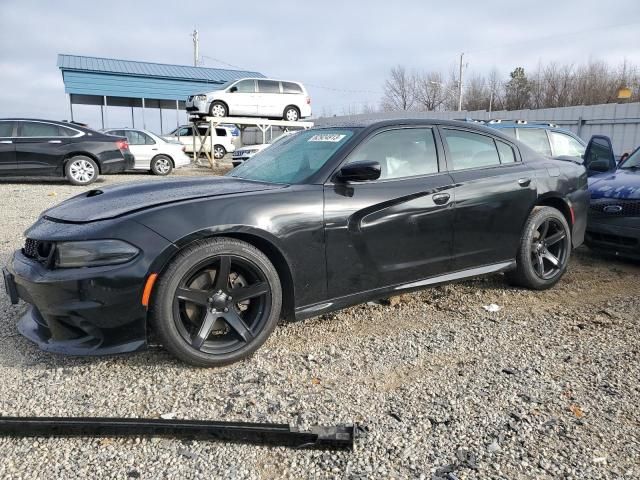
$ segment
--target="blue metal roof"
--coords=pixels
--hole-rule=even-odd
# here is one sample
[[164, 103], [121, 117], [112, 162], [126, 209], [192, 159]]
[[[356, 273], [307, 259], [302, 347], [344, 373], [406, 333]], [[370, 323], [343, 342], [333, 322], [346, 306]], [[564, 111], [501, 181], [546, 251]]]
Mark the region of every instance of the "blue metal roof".
[[265, 77], [261, 73], [252, 71], [234, 70], [176, 65], [94, 57], [58, 54], [58, 67], [63, 70], [109, 73], [188, 80], [221, 83], [244, 77]]
[[260, 72], [187, 66], [93, 57], [59, 54], [58, 65], [62, 74], [66, 93], [78, 95], [91, 95], [112, 97], [141, 98], [169, 100], [185, 100], [188, 95], [210, 91], [228, 81], [246, 77], [265, 77]]

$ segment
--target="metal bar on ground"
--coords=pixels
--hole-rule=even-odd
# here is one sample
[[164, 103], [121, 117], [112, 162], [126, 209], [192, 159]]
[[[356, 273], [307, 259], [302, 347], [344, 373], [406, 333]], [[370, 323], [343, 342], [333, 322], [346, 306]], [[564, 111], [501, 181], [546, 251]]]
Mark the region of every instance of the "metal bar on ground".
[[179, 420], [93, 417], [0, 417], [0, 436], [21, 437], [66, 437], [89, 436], [109, 436], [122, 437], [157, 436], [215, 441], [241, 442], [245, 443], [284, 446], [298, 448], [353, 449], [357, 429], [357, 425], [316, 426], [307, 431], [301, 431], [286, 424], [205, 421], [197, 420]]

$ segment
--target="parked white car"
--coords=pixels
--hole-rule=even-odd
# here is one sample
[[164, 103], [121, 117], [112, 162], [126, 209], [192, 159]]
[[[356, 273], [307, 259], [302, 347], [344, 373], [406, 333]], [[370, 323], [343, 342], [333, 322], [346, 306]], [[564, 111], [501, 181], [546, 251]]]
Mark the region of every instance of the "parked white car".
[[190, 158], [186, 155], [184, 146], [179, 143], [169, 141], [147, 130], [129, 128], [105, 129], [106, 134], [127, 138], [129, 145], [129, 149], [135, 158], [133, 168], [136, 170], [148, 170], [157, 175], [168, 175], [174, 168], [178, 168], [190, 164]]
[[221, 86], [218, 90], [189, 96], [186, 102], [186, 110], [195, 114], [217, 117], [242, 116], [263, 117], [296, 121], [311, 116], [311, 100], [304, 86], [298, 82], [261, 78], [246, 78], [229, 82]]
[[288, 131], [283, 133], [274, 139], [273, 139], [271, 143], [266, 143], [242, 146], [234, 152], [232, 158], [232, 163], [234, 167], [236, 167], [248, 159], [267, 148], [294, 134], [299, 132], [300, 130]]
[[[221, 159], [228, 153], [234, 152], [236, 148], [234, 144], [231, 129], [226, 127], [215, 127], [213, 130], [213, 136], [205, 138], [204, 151], [211, 153], [211, 145], [213, 142], [213, 157], [217, 159]], [[192, 125], [183, 125], [163, 137], [168, 140], [179, 142], [184, 145], [187, 153], [193, 153], [194, 149], [194, 133]], [[200, 136], [204, 137], [208, 128], [205, 126], [197, 126], [201, 136], [195, 135], [195, 145], [196, 151], [200, 151], [201, 143]]]

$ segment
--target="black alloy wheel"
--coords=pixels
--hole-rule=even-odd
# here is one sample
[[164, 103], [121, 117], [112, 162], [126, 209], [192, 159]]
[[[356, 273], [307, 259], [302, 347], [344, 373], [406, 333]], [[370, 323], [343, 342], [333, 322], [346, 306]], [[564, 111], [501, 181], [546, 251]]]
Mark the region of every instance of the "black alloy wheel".
[[563, 214], [554, 207], [535, 207], [526, 222], [516, 259], [516, 269], [505, 273], [507, 281], [514, 285], [539, 290], [550, 288], [558, 282], [565, 272], [569, 261], [572, 245], [570, 228]]
[[251, 354], [264, 342], [278, 322], [281, 303], [281, 289], [276, 270], [265, 256], [251, 245], [232, 239], [215, 239], [198, 243], [178, 255], [161, 280], [154, 298], [158, 303], [158, 310], [154, 310], [153, 317], [160, 337], [165, 347], [178, 357], [196, 366], [215, 366], [234, 362]]

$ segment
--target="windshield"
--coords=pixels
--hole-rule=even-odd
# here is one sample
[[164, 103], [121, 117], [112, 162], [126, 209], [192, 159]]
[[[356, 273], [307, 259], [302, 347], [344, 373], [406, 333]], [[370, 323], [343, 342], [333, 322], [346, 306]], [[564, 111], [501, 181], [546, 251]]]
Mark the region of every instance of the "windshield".
[[350, 129], [324, 129], [303, 131], [283, 139], [266, 149], [260, 152], [228, 173], [229, 176], [265, 182], [290, 184], [301, 183], [322, 168], [332, 155], [347, 142], [354, 132]]
[[640, 168], [640, 148], [638, 148], [621, 164], [619, 168], [624, 169], [631, 169]]

